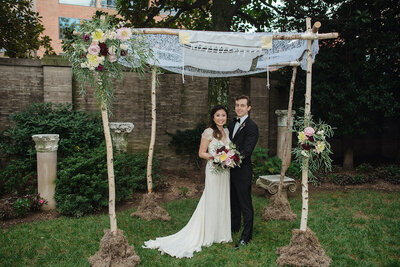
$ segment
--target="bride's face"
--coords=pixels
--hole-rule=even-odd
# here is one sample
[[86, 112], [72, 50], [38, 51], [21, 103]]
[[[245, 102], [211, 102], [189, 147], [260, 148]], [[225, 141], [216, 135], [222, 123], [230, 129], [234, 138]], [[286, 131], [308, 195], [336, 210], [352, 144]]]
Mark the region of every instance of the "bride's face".
[[227, 119], [227, 115], [225, 111], [225, 110], [222, 109], [215, 112], [214, 117], [213, 119], [217, 126], [221, 126], [221, 127], [226, 124]]

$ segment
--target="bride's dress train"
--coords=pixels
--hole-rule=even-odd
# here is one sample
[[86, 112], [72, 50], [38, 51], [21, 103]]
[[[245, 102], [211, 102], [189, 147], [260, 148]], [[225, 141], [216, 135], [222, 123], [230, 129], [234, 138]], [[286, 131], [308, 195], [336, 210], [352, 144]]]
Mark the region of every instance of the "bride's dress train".
[[[145, 242], [144, 248], [157, 249], [162, 252], [178, 258], [188, 257], [192, 257], [194, 252], [200, 252], [202, 246], [209, 246], [215, 243], [228, 242], [232, 242], [231, 231], [230, 204], [230, 175], [229, 170], [218, 172], [213, 171], [213, 166], [210, 160], [206, 166], [205, 177], [205, 187], [196, 209], [189, 221], [179, 232], [169, 236], [156, 238], [155, 240], [150, 240]], [[212, 129], [208, 128], [204, 132], [202, 136], [211, 140], [207, 150], [213, 153], [218, 146], [224, 145], [223, 142], [212, 137]]]

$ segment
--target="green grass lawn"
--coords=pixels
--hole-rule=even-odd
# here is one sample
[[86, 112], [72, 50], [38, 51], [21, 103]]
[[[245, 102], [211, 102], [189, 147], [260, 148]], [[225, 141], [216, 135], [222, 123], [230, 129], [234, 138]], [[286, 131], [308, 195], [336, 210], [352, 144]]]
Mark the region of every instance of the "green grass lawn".
[[[327, 254], [333, 261], [331, 266], [400, 266], [400, 194], [368, 191], [316, 192], [310, 196], [310, 209], [308, 226], [315, 232]], [[165, 255], [161, 255], [157, 250], [141, 249], [142, 244], [146, 240], [174, 233], [183, 227], [189, 219], [197, 204], [198, 199], [189, 199], [170, 202], [164, 205], [173, 219], [169, 222], [154, 221], [148, 222], [129, 216], [133, 209], [118, 213], [118, 227], [123, 230], [130, 244], [135, 246], [136, 253], [141, 257], [141, 266], [276, 266], [277, 255], [275, 253], [277, 247], [288, 245], [292, 234], [292, 229], [299, 228], [300, 222], [301, 196], [290, 199], [292, 210], [299, 216], [295, 222], [272, 221], [264, 222], [261, 218], [261, 210], [268, 203], [268, 199], [253, 195], [255, 214], [253, 240], [248, 246], [238, 251], [233, 250], [234, 243], [224, 244], [216, 244], [203, 250], [190, 259], [178, 259]], [[89, 266], [87, 258], [97, 252], [104, 229], [109, 228], [109, 215], [100, 216], [87, 216], [79, 219], [62, 217], [54, 220], [19, 225], [2, 231], [0, 238], [0, 266]], [[239, 235], [235, 234], [234, 241], [238, 241]]]

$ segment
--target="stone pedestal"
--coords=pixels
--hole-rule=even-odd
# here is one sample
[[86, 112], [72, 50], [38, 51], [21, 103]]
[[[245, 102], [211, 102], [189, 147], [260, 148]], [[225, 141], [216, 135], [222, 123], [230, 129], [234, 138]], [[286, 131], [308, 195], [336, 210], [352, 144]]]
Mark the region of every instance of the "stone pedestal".
[[[285, 138], [287, 121], [288, 111], [286, 110], [276, 110], [275, 113], [277, 116], [277, 128], [278, 126], [277, 135], [277, 155], [282, 161], [283, 163], [283, 149]], [[290, 150], [287, 154], [286, 159], [287, 166], [289, 166], [291, 161], [292, 136], [292, 134], [290, 134], [289, 141], [289, 146]], [[293, 123], [293, 116], [294, 116], [296, 112], [292, 110], [292, 118], [290, 122], [290, 126], [289, 130], [292, 129]]]
[[56, 208], [56, 203], [54, 198], [55, 190], [55, 180], [57, 176], [57, 151], [58, 147], [59, 135], [57, 134], [40, 134], [38, 135], [33, 135], [32, 137], [36, 145], [35, 147], [37, 152], [37, 164], [38, 186], [38, 192], [42, 198], [46, 199], [48, 203], [42, 206], [42, 210], [50, 210]]
[[132, 123], [128, 122], [110, 122], [109, 125], [113, 142], [113, 144], [117, 153], [124, 152], [128, 151], [127, 150], [127, 143], [128, 145], [127, 134], [128, 134], [133, 130], [134, 126]]
[[[280, 180], [280, 176], [279, 174], [277, 175], [269, 175], [259, 176], [259, 177], [256, 181], [256, 186], [263, 188], [267, 191], [272, 195], [276, 194], [278, 191]], [[297, 186], [296, 181], [292, 178], [284, 176], [284, 180], [282, 190], [282, 194], [286, 199], [287, 197], [287, 191], [288, 189], [292, 193], [296, 191]]]

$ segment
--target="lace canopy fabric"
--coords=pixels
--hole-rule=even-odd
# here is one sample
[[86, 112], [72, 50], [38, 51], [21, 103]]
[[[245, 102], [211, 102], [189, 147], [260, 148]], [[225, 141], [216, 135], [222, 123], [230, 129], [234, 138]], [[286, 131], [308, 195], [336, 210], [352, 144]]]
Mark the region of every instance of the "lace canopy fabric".
[[[289, 35], [294, 33], [244, 33], [177, 30], [180, 35], [156, 34], [143, 34], [155, 56], [155, 60], [147, 64], [155, 65], [175, 73], [181, 73], [185, 75], [207, 77], [226, 77], [247, 75], [264, 72], [268, 70], [274, 70], [283, 66], [275, 65], [299, 60], [302, 68], [306, 71], [307, 67], [305, 51], [307, 50], [307, 40], [278, 40], [272, 38], [274, 34], [285, 35]], [[318, 40], [314, 40], [312, 47], [313, 61], [319, 49]], [[127, 66], [133, 66], [134, 63], [121, 61], [120, 63]], [[146, 29], [134, 29], [134, 31], [140, 31]]]

